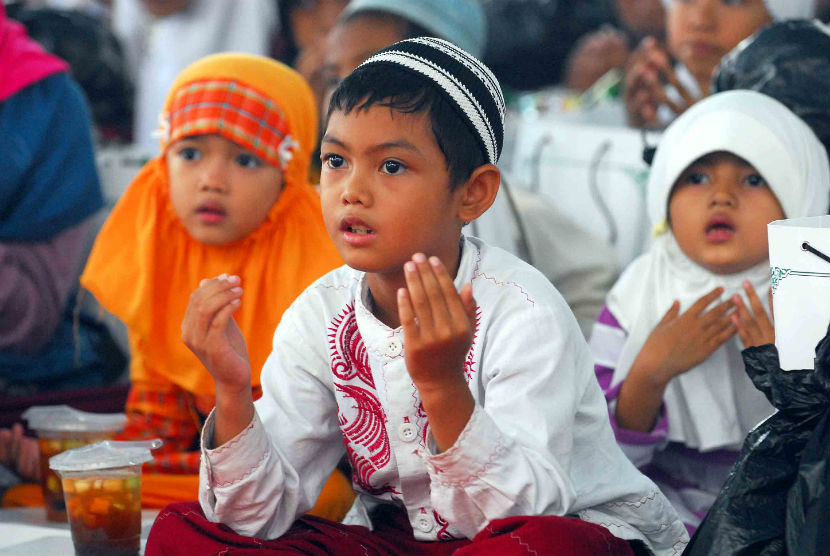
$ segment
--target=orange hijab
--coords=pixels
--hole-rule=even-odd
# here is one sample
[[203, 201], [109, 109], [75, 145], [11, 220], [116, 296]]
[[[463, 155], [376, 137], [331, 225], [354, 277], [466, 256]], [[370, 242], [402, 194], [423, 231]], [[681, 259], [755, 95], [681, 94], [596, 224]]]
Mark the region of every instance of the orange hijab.
[[[260, 385], [260, 370], [270, 352], [273, 333], [284, 311], [311, 282], [343, 263], [325, 229], [321, 214], [319, 197], [308, 183], [308, 168], [317, 134], [316, 108], [310, 88], [296, 72], [280, 63], [263, 57], [238, 54], [220, 54], [201, 59], [183, 71], [172, 86], [162, 117], [161, 155], [147, 163], [118, 202], [98, 236], [81, 279], [82, 285], [92, 292], [102, 306], [123, 321], [128, 329], [131, 352], [130, 380], [162, 386], [170, 381], [195, 395], [215, 394], [213, 379], [181, 340], [181, 324], [190, 295], [202, 279], [225, 273], [239, 275], [245, 291], [240, 309], [233, 315], [247, 340], [254, 386]], [[204, 245], [191, 237], [177, 216], [170, 201], [167, 170], [164, 155], [168, 146], [183, 136], [218, 132], [283, 169], [284, 189], [261, 226], [245, 238], [223, 246]], [[221, 97], [221, 109], [211, 110], [212, 99]]]

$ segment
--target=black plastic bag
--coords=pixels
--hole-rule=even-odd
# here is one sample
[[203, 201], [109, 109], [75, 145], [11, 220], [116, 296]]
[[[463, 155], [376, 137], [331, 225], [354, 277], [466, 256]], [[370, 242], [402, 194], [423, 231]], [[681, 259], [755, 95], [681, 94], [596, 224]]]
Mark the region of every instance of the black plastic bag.
[[795, 555], [822, 554], [826, 555], [830, 553], [830, 496], [827, 489], [828, 477], [830, 473], [828, 466], [828, 451], [830, 451], [830, 412], [825, 411], [824, 416], [814, 431], [802, 453], [796, 482], [790, 490], [787, 501], [786, 522], [786, 544], [788, 554]]
[[830, 457], [830, 368], [830, 326], [828, 333], [817, 346], [815, 369], [787, 371], [780, 370], [777, 350], [773, 344], [746, 349], [742, 353], [748, 374], [757, 388], [763, 392], [778, 411], [757, 426], [747, 435], [736, 463], [710, 510], [682, 555], [830, 555], [828, 536], [830, 525], [828, 478], [828, 461]]
[[784, 104], [810, 126], [825, 147], [830, 149], [830, 43], [830, 33], [827, 26], [816, 20], [785, 20], [767, 25], [742, 42], [723, 58], [713, 77], [713, 92], [738, 89], [748, 89], [757, 91], [772, 97]]

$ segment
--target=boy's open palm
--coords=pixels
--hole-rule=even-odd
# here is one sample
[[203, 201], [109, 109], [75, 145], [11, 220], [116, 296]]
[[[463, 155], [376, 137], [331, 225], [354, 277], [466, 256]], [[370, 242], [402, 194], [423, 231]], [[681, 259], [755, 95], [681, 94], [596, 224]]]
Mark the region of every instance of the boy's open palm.
[[399, 316], [404, 335], [406, 365], [413, 382], [422, 394], [424, 390], [442, 390], [446, 386], [464, 384], [464, 362], [472, 343], [476, 308], [471, 284], [465, 285], [459, 293], [441, 261], [436, 257], [427, 258], [420, 253], [413, 256], [413, 260], [406, 263], [404, 269], [407, 288], [401, 288], [398, 292], [398, 304]]
[[191, 295], [182, 325], [182, 339], [189, 349], [197, 356], [213, 377], [218, 389], [223, 386], [236, 390], [250, 389], [251, 373], [246, 344], [240, 329], [232, 317], [233, 313], [239, 308], [242, 293], [239, 277], [223, 275], [216, 278], [203, 280], [200, 285]]
[[679, 311], [679, 302], [675, 301], [667, 312], [651, 333], [634, 363], [634, 367], [642, 366], [654, 373], [654, 379], [665, 384], [673, 377], [687, 371], [706, 359], [719, 347], [735, 334], [736, 329], [729, 317], [729, 311], [733, 309], [735, 303], [731, 299], [718, 304], [706, 312], [706, 308], [722, 294], [724, 288], [718, 287], [696, 301], [682, 316]]

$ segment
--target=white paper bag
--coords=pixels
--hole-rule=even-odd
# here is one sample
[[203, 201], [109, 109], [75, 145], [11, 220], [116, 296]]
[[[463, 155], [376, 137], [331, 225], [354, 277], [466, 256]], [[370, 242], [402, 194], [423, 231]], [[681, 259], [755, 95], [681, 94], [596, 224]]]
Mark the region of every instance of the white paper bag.
[[830, 263], [808, 249], [812, 248], [830, 257], [830, 216], [813, 217], [774, 221], [768, 225], [769, 252], [773, 297], [776, 344], [779, 354], [781, 368], [785, 370], [814, 369], [815, 345], [826, 335], [830, 321]]
[[[645, 203], [645, 190], [649, 168], [642, 159], [644, 140], [642, 132], [626, 127], [609, 126], [571, 121], [562, 115], [546, 114], [535, 118], [519, 116], [513, 123], [513, 152], [506, 157], [510, 162], [502, 164], [517, 186], [546, 196], [559, 211], [567, 215], [577, 225], [605, 240], [614, 248], [621, 269], [646, 250], [651, 238], [651, 231]], [[659, 138], [654, 134], [649, 134], [649, 144], [654, 146]]]

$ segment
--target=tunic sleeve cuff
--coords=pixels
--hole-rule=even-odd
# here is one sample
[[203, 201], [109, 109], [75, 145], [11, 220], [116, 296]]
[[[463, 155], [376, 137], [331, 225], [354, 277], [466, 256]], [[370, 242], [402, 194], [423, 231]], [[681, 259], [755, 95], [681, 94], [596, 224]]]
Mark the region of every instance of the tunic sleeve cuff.
[[434, 442], [430, 440], [430, 450], [420, 449], [419, 452], [429, 472], [432, 482], [436, 481], [444, 486], [464, 486], [480, 478], [490, 466], [500, 459], [502, 454], [506, 449], [506, 439], [482, 408], [476, 405], [470, 419], [454, 444], [443, 453], [436, 454]]
[[270, 441], [256, 411], [250, 424], [234, 437], [223, 445], [214, 449], [210, 448], [213, 436], [215, 413], [215, 408], [209, 415], [204, 425], [202, 433], [202, 464], [205, 469], [209, 488], [228, 486], [243, 479], [262, 463], [268, 453], [267, 448]]

